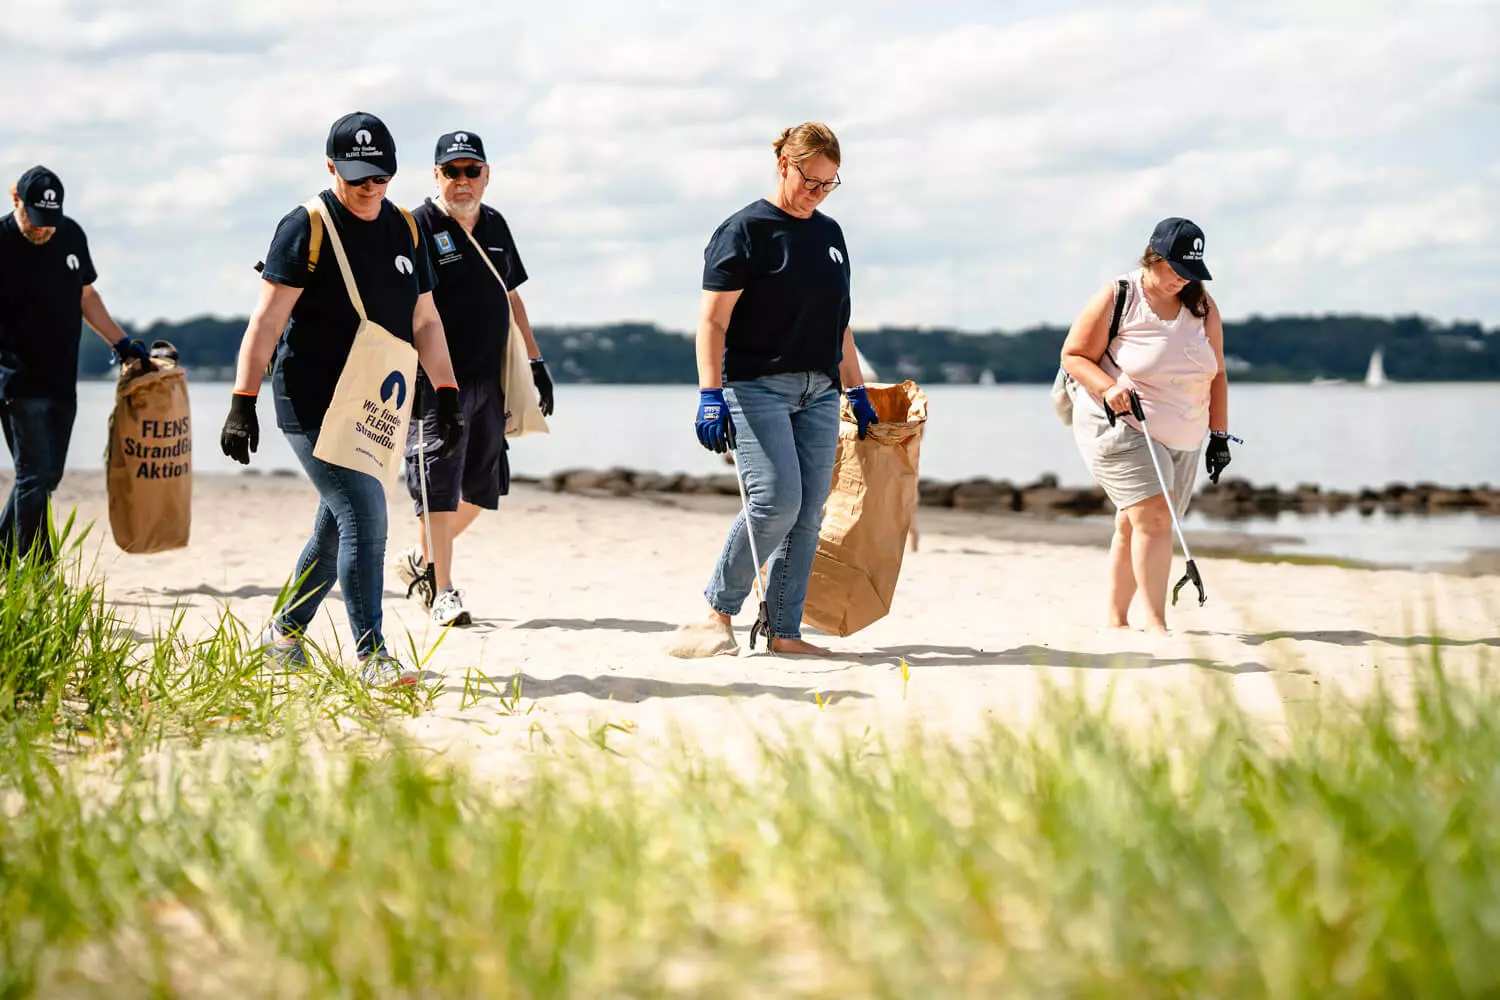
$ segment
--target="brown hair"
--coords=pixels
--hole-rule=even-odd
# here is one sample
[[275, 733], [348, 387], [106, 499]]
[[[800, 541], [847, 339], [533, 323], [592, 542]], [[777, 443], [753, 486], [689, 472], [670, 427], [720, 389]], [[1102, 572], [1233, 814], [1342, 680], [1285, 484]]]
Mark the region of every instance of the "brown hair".
[[838, 166], [842, 163], [839, 142], [830, 127], [821, 122], [805, 122], [794, 127], [783, 129], [780, 136], [772, 145], [777, 157], [785, 155], [793, 164], [800, 164], [820, 155], [825, 156]]
[[[1202, 281], [1190, 280], [1176, 295], [1193, 316], [1203, 318], [1208, 315], [1209, 309], [1207, 293]], [[1139, 261], [1140, 267], [1149, 268], [1156, 263], [1167, 259], [1148, 246]]]

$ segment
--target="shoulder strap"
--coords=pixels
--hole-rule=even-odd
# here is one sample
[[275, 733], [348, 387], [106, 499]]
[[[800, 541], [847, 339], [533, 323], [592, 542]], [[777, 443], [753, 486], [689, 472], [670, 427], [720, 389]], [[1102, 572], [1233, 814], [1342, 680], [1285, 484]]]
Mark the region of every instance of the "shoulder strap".
[[396, 206], [404, 217], [408, 225], [412, 239], [412, 244], [414, 251], [417, 247], [420, 240], [418, 225], [413, 214], [404, 207]]
[[[367, 320], [367, 315], [353, 277], [338, 231], [336, 222], [330, 218], [327, 227], [328, 236], [351, 303], [361, 321]], [[325, 209], [320, 196], [315, 196], [303, 204], [310, 216], [320, 215]]]
[[1108, 342], [1112, 342], [1118, 335], [1123, 312], [1129, 293], [1129, 285], [1125, 279], [1118, 279], [1116, 283], [1116, 292], [1112, 318], [1108, 336]]
[[323, 222], [321, 213], [308, 208], [310, 232], [307, 269], [309, 274], [314, 273], [320, 254], [322, 238]]
[[[459, 223], [458, 228], [464, 232], [480, 257], [500, 284], [503, 291], [508, 295], [508, 289], [504, 281], [488, 255], [469, 229]], [[433, 200], [433, 204], [446, 216], [452, 217], [443, 199], [439, 196]]]

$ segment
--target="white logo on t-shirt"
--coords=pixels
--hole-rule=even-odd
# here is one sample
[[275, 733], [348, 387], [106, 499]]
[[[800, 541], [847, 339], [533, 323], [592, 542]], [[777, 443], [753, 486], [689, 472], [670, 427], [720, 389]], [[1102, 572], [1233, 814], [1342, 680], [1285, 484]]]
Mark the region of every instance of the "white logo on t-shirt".
[[76, 271], [80, 269], [80, 261], [77, 255], [71, 253], [66, 256], [65, 261], [66, 266], [71, 270]]
[[844, 257], [842, 253], [838, 248], [830, 246], [828, 252], [830, 257], [835, 263], [842, 264], [844, 261]]
[[412, 274], [414, 270], [414, 266], [411, 260], [403, 255], [397, 255], [394, 260], [395, 267], [398, 272], [404, 275], [408, 275]]

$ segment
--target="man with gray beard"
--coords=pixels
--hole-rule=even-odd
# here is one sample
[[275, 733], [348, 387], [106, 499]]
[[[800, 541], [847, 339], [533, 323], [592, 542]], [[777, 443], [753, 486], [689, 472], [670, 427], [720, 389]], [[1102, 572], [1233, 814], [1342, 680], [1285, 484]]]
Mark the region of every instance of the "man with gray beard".
[[[465, 437], [454, 455], [440, 457], [432, 422], [435, 416], [430, 388], [419, 373], [417, 403], [406, 447], [405, 477], [418, 518], [428, 520], [432, 551], [427, 551], [426, 532], [420, 532], [421, 544], [396, 553], [392, 569], [430, 609], [433, 621], [442, 625], [469, 625], [473, 621], [452, 578], [454, 541], [485, 509], [493, 510], [510, 487], [501, 375], [512, 311], [524, 340], [543, 415], [553, 413], [553, 384], [534, 337], [518, 288], [528, 277], [502, 213], [481, 203], [490, 177], [482, 140], [474, 132], [458, 131], [442, 135], [436, 145], [434, 175], [440, 194], [414, 210], [439, 278], [433, 295], [445, 329], [464, 414]], [[420, 488], [422, 467], [426, 467], [426, 510]], [[424, 425], [419, 447], [418, 420]], [[430, 563], [433, 572], [430, 585], [426, 573]]]

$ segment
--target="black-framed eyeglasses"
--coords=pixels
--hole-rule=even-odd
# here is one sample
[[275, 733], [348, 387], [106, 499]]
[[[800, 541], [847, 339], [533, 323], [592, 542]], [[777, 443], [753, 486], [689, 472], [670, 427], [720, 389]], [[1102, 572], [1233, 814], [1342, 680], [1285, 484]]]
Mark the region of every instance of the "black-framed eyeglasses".
[[349, 182], [352, 186], [365, 187], [371, 184], [378, 186], [388, 184], [392, 178], [388, 175], [367, 177], [355, 182]]
[[842, 183], [837, 174], [832, 181], [821, 181], [807, 178], [806, 174], [801, 170], [800, 165], [793, 163], [793, 166], [803, 178], [803, 186], [806, 191], [812, 192], [821, 190], [826, 193], [832, 191]]
[[458, 167], [451, 164], [444, 164], [441, 168], [443, 175], [450, 180], [465, 176], [470, 179], [477, 179], [483, 174], [483, 164], [470, 164], [464, 167]]

